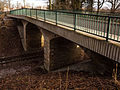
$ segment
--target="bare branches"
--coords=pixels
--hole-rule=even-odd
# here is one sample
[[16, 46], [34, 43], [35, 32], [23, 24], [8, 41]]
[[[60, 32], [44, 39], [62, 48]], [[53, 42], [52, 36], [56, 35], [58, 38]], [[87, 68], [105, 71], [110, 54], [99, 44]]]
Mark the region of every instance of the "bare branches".
[[105, 1], [106, 0], [98, 0], [97, 5], [97, 12], [99, 12], [99, 11], [102, 7]]
[[118, 0], [105, 0], [111, 4], [111, 12], [113, 13], [118, 9], [120, 8], [120, 1]]
[[68, 9], [77, 10], [81, 10], [82, 8], [82, 3], [86, 1], [84, 0], [55, 0], [54, 4], [53, 2], [55, 8], [56, 6], [58, 10], [59, 9]]
[[11, 0], [0, 0], [0, 11], [4, 11], [5, 7], [8, 11], [9, 10], [11, 9]]

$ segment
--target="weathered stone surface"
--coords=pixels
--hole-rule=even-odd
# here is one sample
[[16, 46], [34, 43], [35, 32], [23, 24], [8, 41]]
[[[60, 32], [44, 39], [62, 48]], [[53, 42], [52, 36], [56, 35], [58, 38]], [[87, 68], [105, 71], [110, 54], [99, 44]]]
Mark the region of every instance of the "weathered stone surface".
[[42, 35], [40, 31], [37, 27], [37, 26], [34, 25], [30, 23], [22, 21], [23, 25], [18, 26], [18, 29], [22, 44], [25, 51], [36, 50], [41, 48], [41, 39]]
[[66, 65], [72, 64], [78, 62], [79, 62], [84, 59], [84, 51], [73, 42], [70, 41], [64, 38], [60, 37], [56, 38], [55, 38], [50, 41], [50, 70], [56, 69], [62, 67]]
[[41, 39], [42, 35], [40, 31], [37, 27], [38, 26], [32, 25], [34, 24], [29, 23], [26, 28], [26, 32], [27, 36], [26, 35], [27, 41], [26, 40], [27, 44], [27, 50], [34, 50], [42, 48], [41, 47]]
[[49, 71], [50, 69], [50, 61], [51, 63], [50, 56], [50, 40], [54, 38], [58, 37], [58, 36], [52, 33], [45, 30], [41, 28], [39, 28], [41, 31], [44, 37], [44, 65], [45, 69]]
[[84, 51], [79, 47], [77, 47], [77, 44], [59, 36], [47, 31], [43, 29], [41, 29], [41, 31], [44, 36], [44, 63], [45, 69], [49, 70], [48, 71], [56, 69], [62, 67], [66, 65], [72, 64], [80, 61], [84, 59]]

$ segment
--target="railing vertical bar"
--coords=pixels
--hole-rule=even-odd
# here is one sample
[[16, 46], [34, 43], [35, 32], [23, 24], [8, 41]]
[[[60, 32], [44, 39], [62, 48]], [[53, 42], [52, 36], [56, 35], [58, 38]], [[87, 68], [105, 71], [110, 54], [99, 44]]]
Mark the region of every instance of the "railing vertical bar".
[[[110, 23], [111, 21], [110, 26], [110, 31], [111, 37], [109, 38], [112, 38], [113, 28], [114, 27], [113, 24], [112, 19], [110, 19]], [[114, 20], [113, 19], [113, 21], [114, 21]]]
[[94, 16], [93, 20], [94, 19], [94, 26], [93, 24], [94, 33], [95, 35], [96, 26], [96, 22], [95, 24], [96, 20], [95, 19], [96, 19], [94, 15], [93, 18]]
[[98, 35], [98, 15], [97, 17], [97, 23], [96, 27], [97, 25], [96, 31], [96, 35]]
[[102, 34], [101, 33], [100, 26], [101, 28], [101, 17], [98, 17], [98, 24], [99, 22], [98, 27], [98, 35]]
[[45, 10], [44, 11], [44, 21], [46, 21]]
[[27, 7], [26, 9], [26, 17], [27, 15]]
[[101, 27], [101, 17], [98, 17], [98, 21], [99, 25], [98, 23], [99, 30], [98, 28], [99, 32], [98, 35], [102, 34], [101, 33], [101, 29], [100, 31]]
[[56, 23], [57, 26], [57, 17], [58, 19], [57, 14], [57, 10], [55, 13]]
[[89, 31], [91, 34], [91, 17], [90, 15], [88, 21], [89, 19]]
[[36, 20], [37, 18], [37, 8], [36, 10]]
[[86, 25], [87, 33], [88, 31], [88, 27], [87, 22], [88, 24], [87, 19], [87, 15], [85, 15], [85, 19]]
[[104, 22], [105, 20], [104, 27], [104, 37], [106, 37], [105, 32], [106, 34], [106, 18], [107, 20], [106, 16], [105, 18]]
[[117, 41], [120, 41], [119, 38], [120, 29], [120, 25], [118, 25], [118, 30]]
[[85, 25], [84, 23], [85, 27], [85, 29], [87, 33], [86, 24], [86, 18], [84, 14], [84, 19]]
[[91, 16], [89, 16], [89, 23], [90, 21], [89, 25], [90, 23], [89, 28], [90, 32], [92, 32], [91, 29], [92, 24], [91, 23]]
[[[84, 16], [84, 27], [86, 28], [86, 26], [85, 15]], [[86, 29], [84, 30], [87, 32]]]
[[92, 16], [90, 16], [90, 32], [93, 32], [91, 31], [92, 29], [92, 21], [91, 23]]
[[23, 8], [22, 10], [22, 16], [23, 14]]
[[84, 25], [84, 17], [83, 19], [82, 15], [78, 15], [80, 16], [79, 22], [81, 22], [77, 25], [81, 25], [80, 28], [81, 30], [81, 27], [84, 27], [83, 23]]
[[[80, 27], [83, 26], [81, 22], [82, 20], [81, 15], [77, 14], [80, 16], [76, 18], [80, 21], [78, 23], [77, 21], [78, 29], [82, 28]], [[83, 23], [84, 23], [84, 22], [83, 21]], [[79, 26], [80, 25], [82, 26]]]
[[77, 20], [76, 17], [77, 19], [77, 14], [75, 12], [74, 17], [74, 32], [76, 29]]
[[30, 10], [30, 18], [31, 16], [31, 8]]
[[103, 36], [103, 28], [104, 18], [103, 16], [101, 23], [102, 24], [101, 27], [101, 36]]
[[107, 31], [106, 41], [108, 41], [109, 35], [110, 21], [111, 21], [109, 16], [108, 19]]
[[117, 19], [115, 19], [115, 24], [114, 35], [114, 40], [116, 35], [117, 29]]
[[87, 24], [88, 32], [90, 32], [89, 29], [90, 22], [89, 18], [89, 14], [87, 17]]
[[21, 10], [18, 11], [20, 11], [20, 15], [22, 15], [21, 12]]

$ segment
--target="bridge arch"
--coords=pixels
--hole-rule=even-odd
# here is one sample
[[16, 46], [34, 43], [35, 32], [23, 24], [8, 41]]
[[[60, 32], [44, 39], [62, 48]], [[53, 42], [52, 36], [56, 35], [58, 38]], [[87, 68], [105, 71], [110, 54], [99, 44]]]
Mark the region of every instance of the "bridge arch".
[[83, 48], [81, 48], [76, 44], [73, 42], [66, 39], [62, 37], [56, 37], [58, 38], [54, 38], [50, 40], [50, 61], [51, 59], [50, 65], [50, 69], [56, 69], [62, 67], [66, 65], [68, 65], [79, 62], [83, 60], [84, 60], [84, 56], [85, 56], [84, 50], [81, 49]]
[[41, 42], [42, 34], [37, 26], [31, 23], [28, 23], [26, 27], [26, 40], [27, 46], [27, 50], [34, 50], [42, 48], [41, 47]]

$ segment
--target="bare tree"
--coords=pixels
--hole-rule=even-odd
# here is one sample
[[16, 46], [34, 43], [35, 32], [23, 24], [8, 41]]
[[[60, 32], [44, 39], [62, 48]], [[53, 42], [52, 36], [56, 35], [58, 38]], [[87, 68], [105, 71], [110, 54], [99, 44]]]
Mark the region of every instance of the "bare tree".
[[97, 12], [98, 14], [101, 8], [102, 8], [104, 3], [105, 3], [105, 0], [94, 0], [94, 4], [97, 5]]
[[86, 0], [55, 0], [54, 3], [53, 3], [55, 8], [58, 9], [66, 9], [69, 10], [67, 9], [76, 10], [81, 10], [82, 8], [82, 3]]
[[25, 9], [25, 0], [23, 0], [24, 6]]
[[118, 9], [120, 8], [120, 0], [105, 0], [111, 4], [111, 13], [113, 13]]
[[0, 0], [0, 11], [4, 11], [4, 2]]
[[8, 7], [10, 11], [11, 9], [11, 0], [8, 0]]
[[71, 5], [73, 10], [82, 10], [82, 3], [86, 1], [84, 0], [71, 0]]
[[87, 7], [87, 11], [93, 11], [93, 2], [94, 4], [93, 0], [87, 0], [88, 6]]
[[53, 1], [49, 0], [49, 9], [52, 10], [52, 6], [51, 2]]
[[98, 0], [97, 8], [97, 12], [99, 12], [99, 11], [102, 7], [105, 1], [106, 0]]

